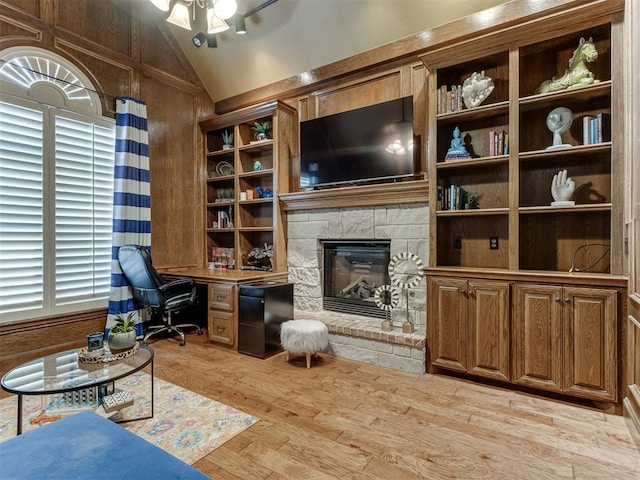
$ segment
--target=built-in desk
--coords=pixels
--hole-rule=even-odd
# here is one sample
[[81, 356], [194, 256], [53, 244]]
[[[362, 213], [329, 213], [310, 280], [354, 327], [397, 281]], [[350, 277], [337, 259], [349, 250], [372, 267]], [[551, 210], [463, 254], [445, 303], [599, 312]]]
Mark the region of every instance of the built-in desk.
[[231, 346], [235, 350], [238, 346], [237, 336], [238, 328], [238, 285], [266, 281], [287, 281], [288, 273], [279, 273], [248, 270], [215, 269], [201, 268], [172, 268], [170, 269], [159, 269], [160, 273], [167, 278], [185, 276], [193, 278], [197, 283], [207, 285], [207, 311], [208, 337], [210, 341]]

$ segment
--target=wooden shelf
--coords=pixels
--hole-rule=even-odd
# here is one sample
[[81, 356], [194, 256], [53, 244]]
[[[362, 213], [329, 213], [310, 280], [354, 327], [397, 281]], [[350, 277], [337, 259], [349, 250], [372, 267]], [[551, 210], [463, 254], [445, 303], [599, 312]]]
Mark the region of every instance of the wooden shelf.
[[266, 177], [273, 176], [274, 172], [275, 171], [272, 168], [268, 169], [256, 170], [249, 172], [237, 174], [239, 178], [245, 178]]
[[457, 122], [473, 120], [480, 120], [495, 116], [508, 114], [509, 110], [509, 102], [507, 101], [484, 105], [483, 105], [470, 109], [464, 109], [459, 111], [440, 114], [436, 116], [439, 125], [449, 125]]
[[492, 165], [507, 165], [509, 162], [509, 155], [499, 155], [501, 156], [465, 159], [446, 161], [438, 162], [436, 166], [437, 170], [475, 167], [482, 167]]
[[242, 233], [255, 232], [273, 232], [273, 228], [271, 227], [241, 227], [237, 229], [239, 230], [238, 231]]
[[439, 217], [469, 217], [484, 216], [509, 215], [509, 208], [504, 208], [473, 209], [465, 210], [439, 210], [435, 213]]
[[261, 141], [259, 141], [238, 147], [238, 150], [242, 152], [262, 152], [272, 150], [274, 147], [274, 143], [273, 139], [268, 139]]
[[577, 156], [587, 154], [593, 154], [610, 153], [612, 145], [610, 142], [597, 143], [599, 144], [573, 146], [568, 148], [548, 149], [523, 152], [518, 153], [521, 161], [528, 161], [552, 158], [553, 159], [560, 157]]
[[545, 94], [539, 94], [521, 98], [519, 102], [521, 113], [544, 108], [553, 108], [568, 100], [579, 102], [587, 101], [599, 97], [605, 97], [611, 95], [612, 80], [608, 80], [587, 86], [559, 91]]
[[225, 181], [234, 180], [235, 176], [233, 175], [223, 175], [225, 176], [209, 177], [207, 178], [207, 182], [218, 182]]
[[595, 212], [610, 211], [612, 207], [611, 203], [605, 203], [601, 204], [586, 204], [562, 207], [552, 206], [544, 206], [522, 207], [518, 209], [520, 214], [547, 214], [562, 213]]
[[238, 205], [251, 205], [269, 203], [273, 202], [274, 199], [271, 197], [267, 198], [256, 198], [249, 200], [240, 200], [238, 201]]

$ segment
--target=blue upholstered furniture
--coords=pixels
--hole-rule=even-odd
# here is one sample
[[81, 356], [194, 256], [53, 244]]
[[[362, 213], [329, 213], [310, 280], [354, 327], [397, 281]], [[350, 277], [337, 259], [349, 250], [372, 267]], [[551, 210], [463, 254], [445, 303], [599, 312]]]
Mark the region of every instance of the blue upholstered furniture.
[[92, 412], [82, 412], [35, 429], [0, 443], [0, 479], [79, 479], [104, 480], [129, 479], [205, 479], [209, 478], [194, 468], [120, 426]]

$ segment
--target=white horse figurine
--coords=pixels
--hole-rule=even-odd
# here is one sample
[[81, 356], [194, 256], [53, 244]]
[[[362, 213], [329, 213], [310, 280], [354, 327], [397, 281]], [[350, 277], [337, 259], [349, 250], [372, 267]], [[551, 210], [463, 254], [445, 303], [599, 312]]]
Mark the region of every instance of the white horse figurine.
[[596, 49], [592, 37], [587, 40], [581, 38], [578, 46], [569, 61], [569, 67], [562, 77], [544, 81], [535, 92], [541, 94], [588, 85], [599, 82], [591, 71], [587, 67], [586, 63], [593, 63], [598, 57], [598, 53]]

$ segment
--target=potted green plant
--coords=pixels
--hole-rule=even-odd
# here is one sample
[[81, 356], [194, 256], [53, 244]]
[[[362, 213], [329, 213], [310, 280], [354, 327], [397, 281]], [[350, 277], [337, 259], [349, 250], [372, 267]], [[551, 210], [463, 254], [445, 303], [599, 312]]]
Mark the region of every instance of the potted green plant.
[[137, 312], [129, 312], [126, 316], [123, 314], [117, 314], [114, 318], [116, 323], [110, 330], [108, 340], [109, 350], [113, 353], [129, 350], [136, 344], [136, 334], [135, 329]]
[[267, 139], [271, 128], [271, 121], [266, 121], [262, 122], [254, 122], [254, 125], [250, 128], [256, 132], [256, 140], [261, 141]]
[[479, 204], [478, 206], [479, 195], [473, 192], [465, 190], [463, 193], [463, 197], [464, 207], [466, 209], [473, 209], [478, 208]]
[[223, 144], [223, 150], [227, 150], [233, 147], [233, 136], [234, 136], [233, 132], [229, 132], [226, 130], [224, 130], [221, 135], [222, 136]]

